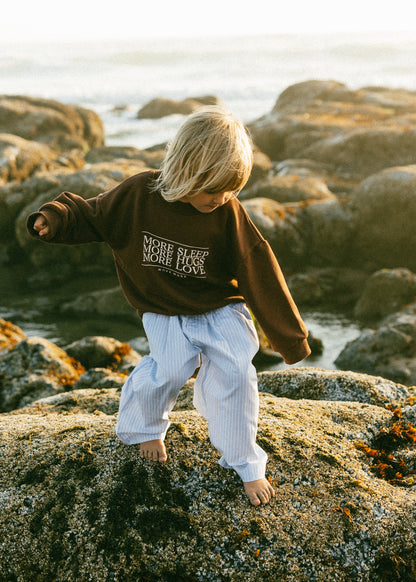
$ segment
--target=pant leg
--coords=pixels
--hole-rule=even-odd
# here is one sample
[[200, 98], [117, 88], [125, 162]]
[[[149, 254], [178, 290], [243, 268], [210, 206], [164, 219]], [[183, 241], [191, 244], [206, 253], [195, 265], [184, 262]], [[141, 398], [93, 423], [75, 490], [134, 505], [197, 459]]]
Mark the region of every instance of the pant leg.
[[225, 307], [207, 314], [204, 332], [204, 339], [199, 339], [203, 354], [201, 368], [195, 383], [194, 404], [208, 422], [210, 438], [212, 443], [222, 455], [219, 463], [224, 467], [234, 469], [245, 482], [262, 478], [265, 474], [267, 455], [256, 443], [259, 401], [256, 371], [251, 361], [258, 349], [258, 338], [249, 311], [243, 303]]
[[150, 355], [143, 357], [135, 368], [122, 388], [116, 432], [121, 441], [127, 444], [135, 444], [165, 437], [169, 424], [168, 415], [175, 403], [179, 390], [194, 372], [199, 365], [200, 361], [198, 348], [192, 345], [182, 330], [182, 320], [180, 316], [171, 317], [146, 312], [143, 317], [143, 324], [150, 346]]

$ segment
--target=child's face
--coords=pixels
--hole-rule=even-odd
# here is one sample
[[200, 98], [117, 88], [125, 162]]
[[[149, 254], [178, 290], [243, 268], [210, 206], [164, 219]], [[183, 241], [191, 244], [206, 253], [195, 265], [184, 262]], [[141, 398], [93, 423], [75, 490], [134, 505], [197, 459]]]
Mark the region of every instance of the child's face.
[[205, 213], [209, 213], [213, 211], [217, 208], [223, 205], [235, 195], [234, 192], [209, 193], [205, 191], [201, 191], [194, 195], [188, 195], [180, 199], [183, 202], [189, 203], [200, 212]]

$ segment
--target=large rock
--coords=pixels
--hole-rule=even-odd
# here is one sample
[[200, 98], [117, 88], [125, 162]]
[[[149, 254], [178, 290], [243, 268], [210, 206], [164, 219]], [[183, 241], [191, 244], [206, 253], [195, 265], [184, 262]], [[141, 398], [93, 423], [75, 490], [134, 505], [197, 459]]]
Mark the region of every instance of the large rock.
[[262, 197], [271, 199], [280, 203], [289, 202], [297, 202], [303, 200], [317, 200], [330, 198], [334, 197], [323, 180], [316, 177], [302, 177], [295, 175], [286, 175], [282, 176], [279, 175], [258, 181], [251, 187], [244, 190], [242, 198], [247, 198]]
[[141, 357], [138, 353], [133, 350], [128, 343], [124, 343], [114, 338], [102, 336], [85, 337], [70, 344], [65, 346], [65, 350], [68, 355], [80, 362], [86, 368], [109, 367], [115, 370], [130, 372], [137, 364]]
[[383, 268], [404, 267], [416, 272], [416, 238], [414, 234], [414, 226], [416, 222], [416, 164], [404, 167], [396, 167], [384, 170], [362, 181], [358, 187], [351, 192], [349, 204], [354, 232], [350, 242], [351, 260], [372, 271]]
[[153, 118], [151, 119], [160, 118], [173, 114], [188, 115], [204, 106], [219, 105], [221, 104], [220, 100], [214, 96], [206, 96], [202, 97], [193, 97], [178, 101], [176, 100], [164, 98], [155, 98], [141, 108], [136, 116], [140, 119]]
[[[207, 428], [198, 413], [189, 410], [174, 412], [166, 440], [170, 457], [166, 464], [152, 464], [140, 459], [137, 448], [120, 444], [114, 433], [116, 417], [100, 413], [48, 413], [40, 407], [37, 413], [2, 415], [0, 426], [0, 534], [0, 579], [27, 582], [71, 581], [178, 580], [263, 582], [314, 580], [377, 582], [413, 581], [416, 564], [416, 494], [411, 473], [398, 477], [382, 474], [375, 461], [381, 427], [388, 434], [398, 426], [391, 412], [379, 407], [356, 403], [295, 401], [262, 395], [258, 440], [269, 454], [267, 473], [276, 488], [276, 497], [265, 507], [250, 506], [237, 475], [218, 466], [218, 456], [208, 441]], [[401, 429], [401, 439], [390, 447], [389, 468], [403, 459], [401, 472], [415, 470], [415, 450]]]
[[155, 169], [159, 168], [162, 161], [166, 153], [164, 147], [155, 151], [143, 150], [130, 146], [102, 146], [92, 148], [85, 156], [85, 162], [93, 164], [103, 162], [113, 162], [119, 160], [141, 160], [146, 167]]
[[66, 315], [72, 315], [78, 317], [107, 317], [120, 318], [131, 321], [141, 327], [141, 321], [138, 317], [137, 312], [128, 304], [120, 287], [120, 286], [108, 289], [104, 289], [80, 294], [73, 299], [64, 302], [57, 307], [59, 313]]
[[289, 158], [307, 158], [329, 165], [331, 172], [348, 179], [365, 177], [387, 167], [414, 163], [413, 153], [416, 143], [416, 93], [412, 91], [398, 90], [380, 87], [367, 87], [351, 91], [346, 85], [333, 81], [319, 81], [313, 80], [299, 83], [287, 88], [279, 97], [272, 111], [250, 125], [250, 129], [257, 146], [274, 160], [280, 161]]
[[44, 143], [55, 149], [62, 150], [70, 150], [76, 148], [84, 150], [104, 144], [104, 129], [100, 117], [94, 112], [79, 106], [66, 105], [53, 100], [21, 96], [0, 95], [0, 132], [17, 135], [25, 139]]
[[308, 159], [298, 158], [290, 158], [274, 164], [276, 171], [279, 176], [294, 175], [302, 178], [313, 177], [325, 183], [330, 191], [337, 194], [343, 195], [355, 187], [360, 180], [354, 179], [347, 176], [335, 173], [331, 164], [327, 164]]
[[[345, 200], [332, 197], [306, 204], [301, 215], [302, 226], [299, 230], [303, 236], [308, 255], [308, 264], [320, 267], [345, 267], [351, 263], [350, 239], [354, 231], [351, 216], [351, 210]], [[361, 259], [357, 258], [358, 264]]]
[[366, 320], [372, 320], [381, 318], [398, 311], [416, 298], [416, 275], [407, 269], [398, 268], [396, 269], [383, 269], [372, 274], [368, 279], [361, 295], [355, 306], [354, 313], [356, 317]]
[[295, 367], [284, 371], [276, 372], [262, 372], [258, 374], [259, 390], [263, 392], [268, 392], [278, 396], [297, 400], [302, 399], [333, 401], [353, 401], [371, 404], [379, 406], [388, 405], [403, 405], [410, 396], [408, 389], [404, 386], [380, 377], [346, 371], [330, 370], [324, 370], [313, 368]]
[[45, 170], [49, 169], [49, 165], [55, 156], [54, 152], [50, 148], [44, 144], [26, 140], [20, 137], [13, 135], [4, 133], [0, 133], [0, 187], [9, 181], [14, 180], [22, 181], [35, 171]]
[[373, 126], [346, 131], [313, 143], [302, 151], [302, 156], [324, 163], [331, 163], [339, 174], [359, 176], [366, 177], [390, 166], [414, 164], [415, 160], [414, 152], [416, 147], [416, 125], [413, 120], [414, 127], [405, 130], [401, 124], [396, 127], [377, 127]]
[[354, 305], [362, 292], [363, 287], [367, 278], [367, 274], [363, 271], [339, 267], [330, 267], [326, 268], [311, 268], [301, 272], [288, 276], [287, 281], [291, 292], [295, 300], [298, 305], [323, 305], [327, 307], [343, 308]]
[[5, 349], [0, 352], [0, 410], [7, 411], [21, 407], [35, 400], [65, 391], [70, 389], [84, 371], [82, 365], [74, 359], [68, 356], [66, 352], [54, 344], [42, 338], [32, 337], [23, 340]]
[[365, 329], [358, 338], [347, 343], [335, 361], [336, 366], [344, 370], [350, 370], [383, 376], [396, 382], [400, 382], [407, 385], [416, 385], [416, 302], [410, 306], [389, 316], [381, 321], [377, 329]]
[[292, 269], [303, 265], [308, 250], [306, 238], [302, 228], [300, 215], [302, 208], [295, 204], [281, 204], [273, 200], [266, 198], [254, 198], [243, 201], [243, 205], [250, 217], [270, 244], [273, 249], [276, 253], [279, 260], [283, 266], [290, 266]]

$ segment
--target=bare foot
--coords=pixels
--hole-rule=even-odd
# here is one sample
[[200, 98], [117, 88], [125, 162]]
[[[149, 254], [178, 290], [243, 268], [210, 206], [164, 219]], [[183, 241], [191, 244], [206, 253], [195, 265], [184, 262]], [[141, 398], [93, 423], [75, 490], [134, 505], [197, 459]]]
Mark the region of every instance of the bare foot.
[[140, 457], [144, 459], [161, 462], [165, 462], [167, 459], [167, 455], [164, 443], [162, 440], [158, 439], [156, 440], [151, 440], [140, 444]]
[[256, 506], [262, 504], [267, 504], [270, 500], [276, 494], [272, 486], [267, 479], [263, 478], [258, 480], [243, 483], [247, 495], [251, 503]]

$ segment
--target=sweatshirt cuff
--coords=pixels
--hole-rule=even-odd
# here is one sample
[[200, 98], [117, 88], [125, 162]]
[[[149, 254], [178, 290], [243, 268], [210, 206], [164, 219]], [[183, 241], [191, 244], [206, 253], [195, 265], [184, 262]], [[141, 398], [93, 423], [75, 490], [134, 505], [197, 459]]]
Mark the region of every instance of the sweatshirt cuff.
[[298, 341], [292, 346], [282, 355], [286, 364], [291, 365], [295, 364], [301, 361], [306, 358], [311, 354], [311, 349], [306, 338]]
[[[49, 241], [55, 237], [57, 230], [57, 218], [56, 214], [52, 212], [49, 212], [46, 210], [31, 213], [27, 218], [26, 223], [26, 227], [28, 232], [32, 237], [40, 240]], [[38, 232], [33, 228], [35, 222], [38, 216], [44, 216], [48, 222], [49, 226], [49, 234], [45, 236], [40, 237]]]

